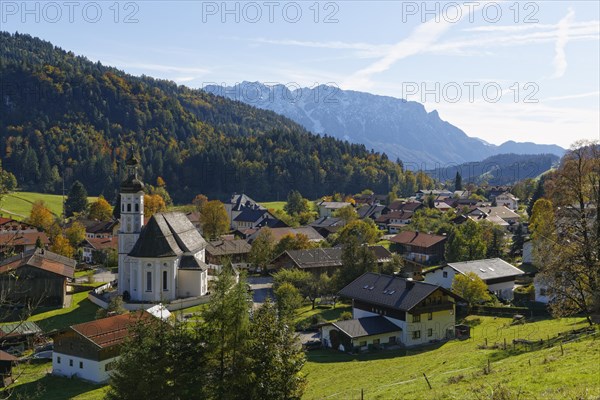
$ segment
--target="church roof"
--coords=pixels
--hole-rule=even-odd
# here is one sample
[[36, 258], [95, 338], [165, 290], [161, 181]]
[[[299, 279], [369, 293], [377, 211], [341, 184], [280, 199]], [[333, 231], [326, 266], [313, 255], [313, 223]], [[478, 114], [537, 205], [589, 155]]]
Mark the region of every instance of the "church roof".
[[143, 258], [154, 258], [178, 256], [185, 253], [195, 253], [206, 246], [206, 242], [183, 212], [170, 212], [168, 213], [158, 213], [154, 214], [143, 228], [139, 237], [129, 256]]

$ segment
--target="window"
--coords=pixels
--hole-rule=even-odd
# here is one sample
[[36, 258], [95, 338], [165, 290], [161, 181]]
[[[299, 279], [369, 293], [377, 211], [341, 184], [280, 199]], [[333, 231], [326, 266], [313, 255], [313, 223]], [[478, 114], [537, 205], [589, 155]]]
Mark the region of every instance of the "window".
[[432, 320], [432, 312], [431, 312], [429, 313], [428, 314], [428, 320]]
[[380, 343], [380, 339], [374, 339], [373, 341], [373, 345], [379, 345]]
[[125, 210], [125, 206], [126, 205], [122, 204], [122, 210], [120, 211], [124, 212]]
[[83, 369], [83, 362], [80, 361], [79, 364], [79, 368], [82, 369]]
[[412, 337], [413, 341], [415, 339], [419, 339], [421, 336], [421, 332], [419, 331], [413, 331], [412, 333]]
[[72, 367], [73, 365], [73, 361], [71, 358], [69, 361], [69, 366]]
[[361, 341], [360, 343], [359, 341], [359, 346], [362, 347], [366, 346], [367, 342], [366, 344], [366, 341]]
[[448, 277], [448, 273], [449, 272], [445, 271], [443, 273], [443, 278], [447, 278]]
[[152, 273], [151, 271], [147, 271], [146, 287], [146, 291], [149, 292], [153, 291], [152, 290]]
[[433, 335], [433, 329], [431, 328], [429, 328], [427, 332], [428, 337], [434, 336]]
[[59, 356], [57, 356], [57, 364], [60, 364], [61, 362], [61, 357]]
[[167, 271], [163, 271], [162, 282], [163, 291], [168, 291], [168, 280], [167, 282], [168, 277], [168, 273]]
[[136, 203], [135, 206], [135, 211], [138, 212], [139, 212], [139, 204]]
[[420, 314], [415, 314], [414, 316], [413, 314], [412, 321], [413, 323], [420, 322], [421, 318]]
[[127, 206], [127, 211], [130, 212], [131, 212], [131, 203], [128, 203]]

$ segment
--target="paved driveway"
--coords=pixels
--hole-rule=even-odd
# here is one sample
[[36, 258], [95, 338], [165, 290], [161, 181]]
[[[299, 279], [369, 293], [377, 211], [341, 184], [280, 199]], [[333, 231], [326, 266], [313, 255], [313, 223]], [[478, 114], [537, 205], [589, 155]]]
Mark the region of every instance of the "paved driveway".
[[274, 297], [272, 289], [273, 281], [272, 277], [248, 277], [247, 281], [250, 286], [250, 288], [253, 292], [253, 302], [255, 308], [259, 306], [266, 301], [268, 297], [274, 300]]

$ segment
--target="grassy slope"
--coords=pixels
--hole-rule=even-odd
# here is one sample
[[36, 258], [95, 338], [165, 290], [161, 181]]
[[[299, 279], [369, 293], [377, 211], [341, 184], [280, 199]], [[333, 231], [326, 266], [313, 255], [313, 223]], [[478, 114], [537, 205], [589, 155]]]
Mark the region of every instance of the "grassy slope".
[[[318, 399], [328, 397], [339, 399], [360, 398], [360, 388], [365, 389], [365, 399], [466, 399], [477, 398], [475, 392], [488, 393], [501, 384], [516, 392], [521, 390], [521, 399], [563, 399], [576, 394], [594, 396], [600, 395], [600, 349], [598, 339], [566, 344], [563, 356], [559, 347], [529, 352], [494, 350], [478, 350], [477, 346], [487, 337], [489, 342], [502, 343], [505, 337], [510, 344], [514, 338], [545, 339], [559, 332], [586, 326], [582, 319], [545, 320], [520, 326], [509, 326], [510, 319], [481, 317], [482, 323], [472, 330], [472, 339], [464, 341], [451, 341], [434, 350], [422, 351], [410, 351], [405, 355], [400, 351], [351, 356], [333, 351], [318, 351], [308, 353], [308, 362], [304, 370], [308, 375], [308, 386], [305, 399]], [[487, 376], [481, 373], [489, 357], [493, 372]], [[460, 382], [451, 384], [447, 380], [460, 375], [464, 376]], [[422, 373], [426, 374], [434, 390], [428, 390]]]
[[271, 202], [263, 202], [259, 203], [259, 204], [268, 209], [282, 210], [286, 203], [286, 201], [275, 201]]
[[[10, 214], [11, 217], [19, 220], [28, 216], [30, 212], [32, 205], [35, 201], [42, 200], [45, 202], [47, 207], [57, 216], [62, 213], [62, 195], [45, 194], [30, 192], [15, 192], [4, 196], [0, 204], [1, 212], [4, 215]], [[96, 200], [96, 197], [89, 197], [87, 201], [92, 202]]]

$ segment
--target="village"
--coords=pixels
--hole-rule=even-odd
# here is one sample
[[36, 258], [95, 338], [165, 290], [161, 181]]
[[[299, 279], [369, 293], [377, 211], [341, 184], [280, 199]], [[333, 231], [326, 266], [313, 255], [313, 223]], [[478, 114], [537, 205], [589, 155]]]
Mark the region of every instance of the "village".
[[[38, 204], [27, 219], [0, 218], [0, 265], [4, 320], [0, 328], [3, 384], [6, 388], [19, 381], [20, 364], [28, 360], [46, 360], [45, 373], [100, 385], [108, 384], [124, 345], [135, 333], [134, 326], [151, 318], [167, 324], [194, 322], [208, 305], [221, 276], [226, 273], [234, 277], [230, 284], [244, 284], [254, 311], [272, 300], [292, 319], [304, 351], [321, 350], [352, 354], [414, 350], [423, 351], [449, 341], [469, 340], [472, 326], [467, 315], [508, 317], [517, 322], [550, 316], [549, 302], [556, 296], [536, 266], [527, 206], [506, 187], [478, 187], [472, 184], [462, 185], [458, 172], [451, 189], [422, 189], [406, 199], [365, 191], [356, 195], [334, 195], [311, 202], [291, 191], [286, 203], [258, 203], [245, 194], [234, 194], [224, 203], [198, 195], [190, 206], [169, 209], [160, 194], [150, 194], [138, 172], [139, 162], [133, 152], [127, 160], [126, 177], [120, 185], [119, 204], [97, 214], [103, 199], [71, 213], [63, 228], [67, 235], [51, 233], [54, 228], [40, 224], [45, 205]], [[40, 309], [61, 313], [84, 301], [90, 312], [52, 325], [36, 317]]]

